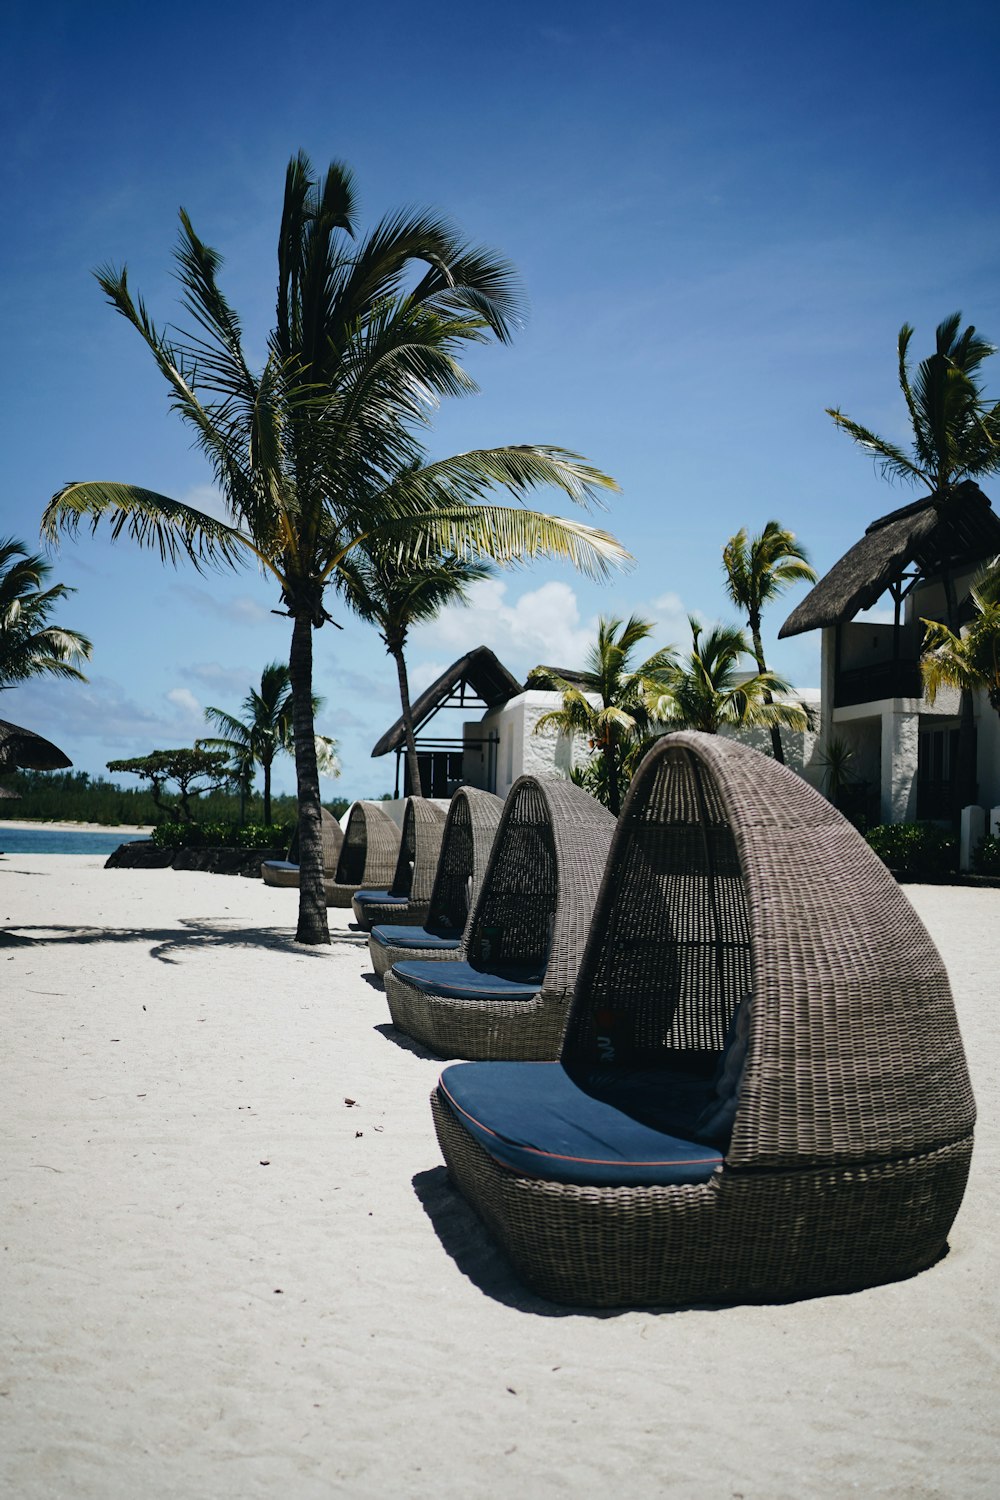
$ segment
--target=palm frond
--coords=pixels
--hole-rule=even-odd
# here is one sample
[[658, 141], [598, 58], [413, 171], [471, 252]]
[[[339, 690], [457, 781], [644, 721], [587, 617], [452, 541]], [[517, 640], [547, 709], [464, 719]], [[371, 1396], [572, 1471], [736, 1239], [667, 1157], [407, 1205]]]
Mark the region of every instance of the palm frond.
[[60, 533], [75, 534], [85, 520], [94, 532], [102, 519], [108, 519], [113, 540], [124, 532], [142, 546], [157, 549], [162, 560], [176, 564], [181, 555], [186, 555], [200, 571], [207, 565], [236, 566], [248, 551], [270, 566], [250, 537], [194, 508], [144, 488], [113, 482], [71, 482], [53, 496], [42, 515], [41, 530], [44, 537], [54, 541]]

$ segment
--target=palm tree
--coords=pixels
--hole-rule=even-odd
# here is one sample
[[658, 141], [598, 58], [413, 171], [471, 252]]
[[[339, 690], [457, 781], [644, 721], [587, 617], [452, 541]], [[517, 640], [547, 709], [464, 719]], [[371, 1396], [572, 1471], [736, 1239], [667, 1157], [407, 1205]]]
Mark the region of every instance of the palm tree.
[[979, 574], [970, 592], [974, 614], [964, 633], [955, 633], [945, 624], [924, 619], [925, 633], [921, 662], [921, 671], [929, 700], [932, 705], [941, 686], [950, 685], [970, 693], [978, 689], [984, 690], [992, 707], [1000, 714], [1000, 557]]
[[348, 606], [363, 620], [378, 627], [381, 637], [396, 665], [404, 729], [411, 794], [423, 795], [417, 754], [405, 655], [405, 648], [410, 626], [432, 620], [445, 605], [466, 602], [466, 590], [472, 583], [489, 576], [491, 569], [486, 563], [458, 556], [424, 557], [404, 566], [400, 564], [398, 547], [367, 542], [358, 545], [338, 566], [337, 584]]
[[[809, 563], [807, 555], [791, 532], [774, 520], [769, 520], [761, 534], [749, 540], [745, 527], [728, 540], [723, 550], [723, 562], [726, 575], [726, 589], [733, 602], [746, 613], [754, 656], [760, 674], [767, 674], [767, 668], [761, 633], [763, 607], [791, 584], [803, 582], [815, 583], [817, 575]], [[772, 752], [777, 761], [785, 763], [779, 725], [773, 724], [771, 728]], [[765, 702], [772, 702], [771, 690], [764, 688]]]
[[[247, 787], [253, 776], [253, 765], [260, 764], [263, 775], [263, 822], [271, 824], [271, 777], [274, 758], [280, 752], [294, 753], [292, 726], [292, 700], [288, 666], [276, 661], [262, 670], [259, 689], [252, 687], [242, 703], [242, 718], [213, 706], [205, 707], [205, 718], [220, 731], [220, 736], [199, 738], [196, 745], [213, 750], [223, 750], [230, 754], [239, 770], [241, 789]], [[320, 774], [338, 775], [334, 740], [316, 735], [316, 747]], [[312, 703], [314, 717], [322, 707], [322, 700], [314, 695]]]
[[[912, 427], [913, 443], [911, 454], [846, 417], [837, 407], [827, 413], [860, 446], [873, 454], [886, 477], [924, 484], [939, 510], [945, 511], [959, 483], [1000, 470], [1000, 403], [987, 403], [977, 374], [985, 359], [996, 352], [995, 347], [977, 336], [972, 324], [960, 332], [962, 314], [958, 311], [937, 326], [935, 352], [921, 363], [912, 378], [907, 359], [913, 328], [904, 323], [898, 337], [898, 377]], [[961, 694], [958, 762], [955, 788], [956, 809], [973, 800], [976, 775], [972, 697], [967, 688]], [[958, 633], [958, 605], [952, 577], [946, 573], [944, 580], [950, 630]]]
[[43, 587], [52, 569], [42, 557], [30, 554], [23, 543], [12, 538], [0, 538], [0, 690], [41, 674], [87, 681], [77, 664], [90, 659], [93, 645], [85, 636], [66, 627], [50, 625], [48, 621], [54, 607], [75, 590], [61, 583]]
[[977, 373], [984, 360], [996, 352], [995, 347], [977, 336], [973, 325], [960, 332], [962, 313], [956, 312], [937, 326], [935, 353], [921, 362], [912, 378], [907, 357], [914, 329], [905, 323], [898, 334], [898, 377], [912, 427], [913, 443], [911, 454], [845, 416], [837, 407], [826, 412], [860, 446], [873, 454], [886, 477], [925, 485], [937, 503], [945, 506], [959, 483], [1000, 469], [1000, 403], [986, 404]]
[[569, 734], [582, 734], [597, 753], [600, 770], [594, 781], [595, 790], [616, 817], [620, 814], [624, 756], [629, 746], [653, 728], [650, 699], [661, 694], [676, 662], [672, 648], [659, 649], [638, 666], [629, 661], [636, 647], [652, 635], [652, 623], [632, 616], [626, 621], [603, 617], [599, 620], [597, 640], [588, 653], [587, 668], [571, 683], [550, 668], [538, 667], [529, 674], [527, 686], [563, 692], [563, 708], [543, 714], [536, 725], [536, 733], [549, 725]]
[[539, 556], [563, 557], [596, 577], [628, 557], [616, 539], [592, 526], [483, 500], [498, 485], [519, 498], [537, 486], [553, 484], [579, 504], [594, 502], [615, 482], [565, 449], [536, 445], [479, 450], [415, 467], [421, 453], [415, 434], [438, 399], [476, 389], [456, 355], [469, 342], [509, 338], [517, 315], [517, 290], [511, 267], [489, 253], [462, 243], [447, 223], [427, 213], [391, 214], [362, 239], [355, 236], [355, 193], [351, 173], [335, 162], [319, 182], [301, 153], [288, 166], [279, 238], [276, 318], [264, 369], [255, 374], [245, 357], [241, 322], [216, 283], [221, 257], [199, 239], [183, 209], [176, 268], [196, 330], [171, 341], [129, 291], [126, 269], [103, 268], [96, 275], [111, 304], [139, 331], [171, 389], [171, 402], [211, 462], [229, 517], [225, 522], [150, 490], [116, 482], [69, 483], [52, 498], [42, 518], [47, 537], [108, 517], [114, 537], [124, 531], [174, 563], [184, 553], [198, 566], [251, 560], [273, 577], [292, 627], [290, 659], [300, 838], [298, 942], [329, 943], [322, 865], [321, 816], [312, 709], [312, 634], [329, 620], [324, 597], [343, 560], [361, 540], [393, 541], [404, 558], [489, 555], [502, 563]]
[[809, 726], [809, 714], [802, 705], [773, 699], [790, 691], [789, 683], [770, 671], [747, 675], [739, 666], [742, 659], [752, 654], [748, 640], [737, 626], [716, 626], [705, 636], [702, 625], [691, 615], [692, 649], [677, 663], [666, 691], [651, 707], [655, 717], [670, 728], [688, 728], [715, 735], [725, 726], [733, 729], [768, 728], [776, 724], [801, 731]]

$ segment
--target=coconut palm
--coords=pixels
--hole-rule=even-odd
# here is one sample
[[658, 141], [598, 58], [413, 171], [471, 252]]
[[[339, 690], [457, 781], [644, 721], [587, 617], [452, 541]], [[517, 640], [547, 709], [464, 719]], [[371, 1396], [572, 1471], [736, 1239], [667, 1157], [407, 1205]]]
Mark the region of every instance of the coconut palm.
[[[278, 752], [295, 753], [292, 729], [292, 700], [288, 666], [275, 661], [262, 670], [259, 688], [252, 687], [242, 703], [242, 718], [214, 706], [207, 706], [204, 711], [206, 719], [220, 731], [219, 736], [199, 738], [196, 745], [212, 750], [225, 750], [238, 768], [241, 789], [247, 788], [252, 780], [254, 765], [259, 764], [263, 774], [263, 822], [271, 824], [271, 793], [272, 765]], [[336, 742], [328, 737], [315, 736], [319, 774], [337, 775]], [[322, 700], [314, 695], [312, 702], [313, 716], [320, 711]]]
[[809, 714], [801, 704], [773, 700], [792, 691], [786, 681], [770, 671], [747, 674], [740, 664], [745, 657], [752, 657], [750, 645], [742, 630], [733, 626], [716, 626], [706, 634], [698, 620], [691, 615], [692, 649], [677, 662], [665, 693], [651, 707], [654, 716], [669, 728], [686, 728], [714, 734], [724, 727], [735, 729], [768, 728], [775, 724], [801, 731], [809, 726]]
[[171, 402], [211, 462], [228, 514], [225, 522], [151, 490], [115, 482], [69, 483], [50, 500], [41, 526], [48, 537], [108, 518], [115, 537], [123, 531], [173, 563], [185, 554], [198, 566], [252, 560], [275, 580], [292, 627], [290, 670], [300, 829], [299, 942], [329, 943], [323, 883], [320, 799], [312, 711], [312, 634], [330, 619], [324, 599], [342, 561], [363, 538], [395, 543], [402, 557], [490, 555], [502, 563], [544, 555], [564, 558], [597, 577], [628, 556], [612, 536], [596, 527], [483, 500], [497, 485], [519, 498], [537, 486], [553, 484], [579, 504], [593, 502], [615, 482], [574, 454], [549, 446], [495, 447], [421, 465], [417, 431], [438, 399], [476, 389], [456, 357], [468, 342], [510, 338], [518, 310], [514, 273], [502, 259], [462, 243], [448, 223], [427, 213], [391, 214], [364, 237], [355, 236], [355, 191], [350, 171], [335, 162], [319, 182], [301, 153], [288, 167], [279, 237], [276, 319], [264, 368], [255, 373], [245, 356], [241, 322], [217, 285], [220, 256], [199, 239], [183, 209], [176, 267], [195, 332], [169, 339], [129, 290], [126, 269], [103, 268], [96, 276], [111, 303], [141, 334], [171, 389]]
[[928, 698], [932, 705], [941, 686], [950, 685], [970, 693], [978, 689], [984, 690], [991, 705], [1000, 715], [1000, 557], [979, 574], [970, 592], [974, 614], [963, 633], [955, 633], [945, 624], [924, 619], [925, 633], [920, 665]]
[[[761, 534], [749, 540], [745, 527], [728, 540], [723, 550], [727, 592], [737, 607], [746, 613], [753, 651], [759, 674], [768, 671], [762, 642], [761, 623], [764, 606], [791, 584], [816, 581], [817, 576], [793, 533], [783, 527], [775, 520], [769, 520]], [[784, 756], [779, 725], [771, 724], [772, 751], [775, 759], [784, 764]], [[770, 690], [764, 688], [765, 703], [772, 701]]]
[[838, 408], [827, 409], [829, 416], [857, 443], [872, 454], [887, 477], [924, 484], [937, 502], [945, 504], [961, 481], [1000, 470], [1000, 403], [986, 403], [977, 373], [985, 359], [996, 352], [995, 347], [978, 336], [973, 325], [960, 332], [962, 314], [958, 311], [937, 326], [935, 352], [921, 363], [912, 376], [907, 357], [914, 330], [905, 323], [898, 334], [898, 377], [912, 427], [913, 444], [911, 454], [845, 416]]
[[410, 626], [432, 620], [446, 605], [466, 602], [466, 591], [471, 584], [490, 575], [491, 569], [487, 563], [456, 556], [419, 558], [407, 564], [400, 564], [398, 546], [366, 542], [358, 545], [338, 566], [337, 584], [347, 605], [363, 620], [376, 626], [397, 670], [411, 794], [423, 795], [417, 754], [405, 653]]
[[61, 583], [44, 587], [52, 566], [41, 557], [29, 553], [24, 543], [12, 538], [0, 538], [0, 691], [35, 676], [50, 675], [87, 681], [78, 664], [90, 659], [92, 643], [77, 631], [47, 623], [52, 611], [73, 589]]
[[563, 707], [540, 716], [535, 732], [550, 726], [569, 734], [581, 734], [596, 752], [599, 769], [592, 778], [592, 789], [617, 817], [620, 811], [622, 786], [628, 779], [623, 769], [623, 758], [636, 739], [648, 734], [654, 724], [649, 701], [660, 696], [676, 662], [672, 648], [659, 649], [639, 665], [630, 660], [637, 646], [652, 635], [653, 623], [632, 616], [626, 621], [603, 617], [599, 620], [597, 641], [589, 650], [586, 669], [569, 681], [551, 668], [539, 667], [530, 672], [526, 686], [562, 692]]
[[[945, 510], [959, 482], [1000, 470], [1000, 403], [988, 403], [977, 375], [985, 359], [997, 352], [994, 346], [978, 336], [972, 324], [960, 332], [962, 315], [958, 311], [937, 326], [935, 350], [911, 375], [907, 357], [914, 329], [904, 323], [898, 337], [898, 378], [911, 423], [913, 440], [911, 454], [846, 417], [837, 407], [827, 412], [851, 438], [874, 456], [886, 477], [925, 485], [938, 507]], [[976, 773], [972, 697], [964, 688], [961, 697], [955, 800], [955, 810], [973, 799]], [[944, 575], [949, 629], [958, 633], [958, 604], [951, 575]]]

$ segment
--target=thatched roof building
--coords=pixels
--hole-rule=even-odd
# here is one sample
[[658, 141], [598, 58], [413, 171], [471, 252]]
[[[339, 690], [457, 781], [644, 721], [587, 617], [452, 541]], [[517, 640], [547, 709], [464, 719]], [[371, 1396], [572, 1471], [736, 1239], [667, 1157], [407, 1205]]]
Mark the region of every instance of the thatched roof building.
[[0, 771], [21, 768], [48, 771], [71, 767], [72, 761], [54, 744], [31, 730], [4, 720], [0, 720]]
[[[522, 691], [522, 686], [488, 647], [481, 645], [460, 658], [426, 689], [411, 705], [415, 733], [442, 708], [472, 705], [489, 708], [502, 704]], [[401, 715], [374, 745], [372, 752], [373, 759], [404, 747], [406, 733]]]
[[909, 573], [912, 578], [931, 578], [950, 569], [966, 569], [1000, 552], [1000, 521], [989, 501], [975, 483], [967, 481], [958, 486], [946, 504], [939, 506], [932, 497], [924, 497], [873, 522], [862, 537], [813, 588], [786, 620], [778, 635], [782, 638], [851, 620], [858, 612], [871, 607], [889, 589]]

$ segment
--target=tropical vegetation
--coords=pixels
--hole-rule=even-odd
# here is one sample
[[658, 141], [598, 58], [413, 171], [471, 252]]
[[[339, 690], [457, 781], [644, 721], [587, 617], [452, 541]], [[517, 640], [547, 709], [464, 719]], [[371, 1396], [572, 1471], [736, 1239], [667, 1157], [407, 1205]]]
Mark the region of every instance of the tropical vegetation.
[[633, 662], [635, 649], [652, 635], [653, 623], [633, 616], [626, 621], [616, 618], [600, 618], [596, 643], [588, 651], [586, 667], [569, 681], [553, 668], [539, 667], [530, 672], [526, 686], [562, 692], [562, 708], [542, 714], [536, 726], [536, 733], [550, 727], [585, 739], [596, 757], [585, 785], [617, 816], [620, 812], [622, 793], [631, 776], [626, 762], [638, 744], [645, 743], [656, 723], [649, 705], [661, 697], [676, 662], [672, 648], [659, 649], [640, 663]]
[[1000, 715], [1000, 557], [978, 575], [969, 596], [973, 611], [972, 618], [959, 634], [941, 622], [922, 619], [925, 632], [920, 662], [923, 681], [928, 700], [933, 704], [941, 686], [952, 686], [970, 694], [977, 689], [984, 691], [991, 706]]
[[[228, 752], [196, 748], [158, 749], [144, 756], [115, 760], [106, 764], [109, 771], [132, 774], [148, 782], [153, 803], [162, 817], [178, 816], [179, 821], [194, 822], [192, 801], [233, 782], [233, 769]], [[171, 782], [176, 786], [177, 802], [167, 802], [164, 796], [165, 790]]]
[[411, 794], [423, 795], [417, 752], [405, 651], [409, 631], [413, 625], [430, 621], [447, 605], [467, 603], [467, 588], [490, 573], [489, 564], [457, 555], [419, 557], [409, 562], [401, 561], [398, 545], [370, 540], [360, 543], [340, 562], [337, 583], [346, 603], [363, 621], [375, 625], [396, 667]]
[[689, 616], [691, 649], [678, 656], [664, 693], [651, 707], [654, 717], [668, 729], [687, 728], [714, 735], [724, 728], [735, 730], [780, 726], [802, 731], [811, 725], [806, 707], [785, 697], [792, 691], [789, 683], [771, 671], [748, 672], [742, 665], [743, 659], [754, 657], [744, 632], [735, 626], [717, 625], [707, 632], [695, 616]]
[[[259, 687], [251, 687], [242, 704], [242, 718], [214, 706], [205, 707], [205, 718], [219, 730], [219, 735], [199, 738], [195, 746], [229, 754], [242, 800], [252, 787], [255, 764], [261, 766], [263, 781], [263, 822], [270, 825], [272, 806], [271, 789], [273, 761], [280, 752], [293, 754], [292, 701], [288, 667], [282, 662], [272, 662], [263, 669]], [[336, 755], [336, 743], [332, 738], [316, 735], [317, 768], [320, 775], [337, 777], [340, 770]], [[313, 715], [319, 714], [323, 701], [314, 695], [312, 701]]]
[[[765, 606], [791, 584], [816, 581], [817, 576], [795, 535], [775, 520], [769, 520], [760, 534], [749, 539], [745, 527], [731, 537], [722, 551], [727, 591], [734, 604], [746, 614], [754, 658], [760, 675], [768, 672], [762, 640], [762, 617]], [[773, 757], [781, 763], [785, 763], [779, 723], [775, 722], [770, 727]], [[765, 687], [761, 690], [766, 704], [773, 701], [771, 690]]]
[[302, 153], [289, 163], [279, 235], [276, 315], [263, 370], [253, 370], [244, 347], [242, 323], [218, 286], [219, 254], [200, 239], [183, 209], [176, 268], [194, 331], [173, 336], [154, 324], [141, 298], [133, 298], [125, 268], [101, 268], [96, 277], [113, 307], [140, 333], [170, 389], [172, 408], [190, 425], [212, 468], [228, 514], [225, 522], [147, 488], [116, 482], [69, 483], [52, 498], [42, 520], [48, 538], [108, 519], [115, 537], [124, 532], [173, 563], [185, 555], [197, 566], [252, 561], [273, 578], [292, 626], [290, 673], [300, 832], [299, 942], [329, 943], [323, 881], [319, 786], [312, 709], [313, 632], [330, 620], [325, 597], [342, 562], [362, 540], [394, 545], [407, 561], [430, 556], [491, 557], [502, 563], [543, 556], [561, 557], [597, 577], [628, 556], [613, 536], [596, 528], [523, 508], [484, 502], [497, 486], [520, 499], [539, 486], [553, 485], [576, 503], [589, 504], [616, 485], [609, 477], [566, 449], [540, 445], [491, 448], [424, 463], [418, 436], [435, 402], [476, 389], [458, 356], [471, 343], [511, 337], [519, 316], [517, 281], [503, 259], [462, 242], [447, 221], [426, 212], [398, 212], [359, 237], [354, 182], [347, 167], [334, 162], [320, 181]]
[[91, 658], [92, 644], [81, 632], [49, 622], [52, 612], [74, 589], [59, 583], [46, 586], [52, 567], [41, 556], [29, 553], [24, 543], [13, 538], [0, 538], [0, 691], [43, 674], [86, 682], [79, 665]]

